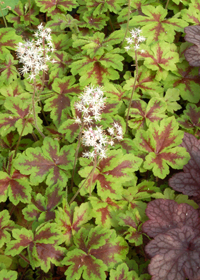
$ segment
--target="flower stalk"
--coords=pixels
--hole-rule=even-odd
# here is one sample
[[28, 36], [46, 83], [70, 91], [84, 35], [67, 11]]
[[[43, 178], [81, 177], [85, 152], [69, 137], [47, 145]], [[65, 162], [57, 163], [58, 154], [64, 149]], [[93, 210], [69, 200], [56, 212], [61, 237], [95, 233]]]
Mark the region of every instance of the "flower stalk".
[[[93, 160], [93, 168], [91, 173], [91, 178], [88, 186], [90, 195], [91, 195], [92, 183], [95, 169], [98, 165], [99, 161], [107, 157], [106, 155], [109, 144], [110, 146], [114, 146], [114, 139], [117, 139], [119, 141], [123, 139], [123, 134], [122, 127], [118, 123], [114, 122], [113, 127], [108, 128], [107, 131], [102, 129], [102, 127], [100, 124], [102, 111], [105, 106], [105, 102], [106, 98], [103, 96], [103, 92], [101, 87], [95, 87], [90, 86], [85, 88], [84, 92], [83, 92], [74, 106], [76, 111], [75, 123], [80, 124], [80, 130], [77, 147], [75, 154], [75, 158], [74, 163], [72, 174], [71, 189], [73, 188], [73, 184], [74, 176], [78, 155], [79, 149], [82, 141], [83, 146], [89, 147], [91, 149], [82, 153], [82, 156]], [[81, 115], [81, 119], [78, 115], [78, 111]], [[76, 195], [78, 194], [80, 190], [83, 186], [82, 185]]]
[[37, 124], [37, 119], [35, 109], [36, 82], [36, 79], [39, 75], [42, 70], [42, 91], [44, 87], [45, 72], [49, 69], [48, 68], [47, 62], [55, 62], [50, 58], [51, 54], [54, 50], [51, 35], [51, 28], [44, 29], [42, 22], [38, 27], [38, 31], [34, 35], [37, 40], [27, 41], [24, 43], [19, 42], [17, 50], [17, 55], [19, 59], [19, 62], [23, 63], [23, 68], [19, 69], [22, 75], [29, 74], [29, 80], [32, 81], [33, 79], [33, 86], [32, 105], [35, 127], [43, 138], [46, 136], [42, 133]]
[[[146, 38], [140, 35], [141, 31], [139, 28], [137, 28], [132, 30], [131, 31], [131, 37], [126, 38], [128, 45], [125, 47], [126, 51], [132, 50], [133, 48], [134, 52], [134, 58], [136, 70], [136, 74], [134, 78], [135, 78], [132, 91], [131, 94], [129, 105], [126, 118], [126, 134], [128, 130], [128, 122], [130, 110], [132, 102], [134, 92], [135, 92], [137, 80], [138, 78], [138, 51], [140, 48], [140, 43], [145, 41], [146, 39]], [[140, 50], [141, 53], [145, 52], [143, 51], [145, 50]]]

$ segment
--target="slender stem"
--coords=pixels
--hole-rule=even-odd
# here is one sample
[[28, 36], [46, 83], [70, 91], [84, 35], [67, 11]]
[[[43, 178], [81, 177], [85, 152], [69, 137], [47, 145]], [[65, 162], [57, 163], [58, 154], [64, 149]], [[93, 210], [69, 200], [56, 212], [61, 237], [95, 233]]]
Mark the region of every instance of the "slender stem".
[[8, 27], [7, 24], [6, 20], [3, 14], [2, 8], [1, 7], [1, 3], [0, 5], [0, 9], [3, 19], [6, 29]]
[[[42, 78], [42, 83], [41, 88], [39, 93], [39, 97], [40, 96], [44, 88], [45, 84], [45, 72], [43, 69]], [[41, 101], [39, 100], [40, 105], [42, 112], [42, 114], [47, 125], [49, 125], [48, 121], [47, 120], [43, 110]], [[45, 38], [43, 38], [43, 43], [42, 41], [43, 49], [43, 54], [44, 60], [46, 56], [45, 45]]]
[[35, 100], [36, 86], [36, 80], [34, 77], [34, 89], [32, 97], [32, 101], [33, 115], [36, 129], [37, 129], [40, 135], [44, 138], [45, 138], [45, 136], [40, 130], [37, 124], [37, 121], [35, 109]]
[[24, 130], [28, 120], [29, 115], [28, 115], [25, 121], [21, 132], [19, 136], [17, 144], [15, 149], [15, 153], [14, 157], [16, 157], [18, 149], [22, 136]]
[[198, 129], [198, 127], [195, 128], [194, 136], [197, 137]]
[[14, 211], [16, 207], [17, 206], [13, 205], [10, 212], [10, 217]]
[[32, 132], [32, 136], [35, 142], [39, 140], [38, 139], [34, 132]]
[[47, 126], [49, 125], [48, 121], [46, 117], [43, 109], [41, 100], [39, 100], [40, 108], [41, 106], [41, 111]]
[[85, 180], [84, 181], [80, 188], [79, 188], [75, 194], [70, 201], [69, 204], [71, 204], [79, 193], [81, 189], [82, 189], [88, 179], [95, 169], [96, 167], [95, 164]]
[[[43, 36], [43, 43], [42, 41], [43, 49], [43, 56], [46, 63], [45, 57], [46, 58], [45, 42], [45, 39]], [[41, 91], [43, 91], [45, 83], [45, 72], [43, 69], [42, 80], [42, 86]]]
[[127, 19], [128, 17], [127, 22], [127, 23], [124, 37], [122, 42], [121, 45], [121, 47], [127, 35], [128, 30], [129, 26], [130, 16], [130, 8], [131, 0], [128, 0], [128, 14]]
[[90, 197], [91, 195], [91, 194], [92, 190], [91, 192], [93, 179], [95, 168], [96, 170], [97, 162], [97, 155], [95, 155], [95, 159], [94, 164], [93, 171], [91, 175], [90, 186]]
[[23, 280], [24, 275], [26, 271], [29, 266], [29, 264], [27, 264], [27, 265], [23, 271], [22, 275], [21, 276], [20, 280]]
[[71, 185], [71, 191], [73, 187], [74, 176], [76, 164], [77, 162], [78, 154], [80, 146], [82, 133], [83, 127], [83, 122], [82, 122], [79, 135], [78, 138], [77, 149], [76, 147], [75, 158], [73, 168], [72, 174]]
[[135, 50], [135, 59], [136, 69], [136, 73], [134, 82], [132, 91], [129, 104], [128, 110], [126, 118], [126, 132], [127, 134], [128, 126], [128, 120], [131, 106], [133, 95], [135, 91], [137, 79], [138, 79], [138, 65], [137, 54], [137, 50]]
[[167, 2], [165, 8], [166, 9], [167, 9], [169, 2], [169, 0], [167, 0]]
[[31, 0], [29, 0], [29, 28], [31, 25], [30, 21], [31, 13]]
[[25, 261], [29, 264], [30, 264], [30, 262], [25, 256], [20, 253], [19, 256]]
[[110, 14], [108, 9], [107, 14], [108, 18], [109, 16], [109, 21], [112, 31], [114, 31], [114, 28], [112, 22], [110, 18]]
[[10, 175], [11, 175], [11, 171], [13, 156], [13, 154], [11, 154], [8, 159], [7, 169], [7, 173]]

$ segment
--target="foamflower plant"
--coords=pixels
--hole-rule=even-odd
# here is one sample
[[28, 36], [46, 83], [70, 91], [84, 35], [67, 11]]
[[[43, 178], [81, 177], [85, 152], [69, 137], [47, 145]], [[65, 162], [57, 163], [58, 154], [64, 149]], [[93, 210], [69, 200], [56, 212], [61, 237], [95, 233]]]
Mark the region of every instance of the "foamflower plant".
[[17, 49], [17, 55], [19, 59], [19, 62], [23, 64], [23, 68], [19, 69], [22, 75], [28, 74], [30, 81], [33, 81], [34, 88], [32, 98], [32, 107], [35, 125], [37, 130], [44, 139], [45, 135], [41, 131], [38, 126], [36, 117], [35, 106], [36, 84], [36, 77], [40, 74], [41, 70], [43, 72], [42, 79], [42, 90], [44, 86], [45, 73], [48, 69], [47, 61], [53, 63], [56, 61], [51, 60], [51, 55], [54, 51], [51, 35], [51, 28], [44, 29], [42, 22], [38, 27], [38, 31], [35, 32], [34, 37], [37, 39], [30, 40], [23, 43], [19, 42]]
[[[103, 91], [102, 87], [87, 86], [84, 91], [79, 97], [79, 101], [74, 104], [75, 109], [81, 112], [81, 118], [77, 116], [74, 121], [80, 125], [80, 130], [76, 152], [75, 157], [74, 166], [72, 175], [72, 179], [71, 188], [73, 187], [73, 182], [74, 174], [81, 141], [84, 147], [91, 147], [91, 150], [83, 152], [82, 156], [93, 160], [93, 167], [92, 172], [87, 177], [93, 177], [94, 170], [101, 159], [105, 159], [107, 157], [106, 153], [108, 149], [109, 145], [113, 147], [115, 138], [119, 141], [123, 139], [123, 134], [122, 127], [116, 122], [114, 122], [112, 127], [108, 128], [107, 130], [103, 130], [100, 124], [102, 111], [106, 105], [106, 99], [103, 95]], [[72, 199], [71, 203], [80, 191], [80, 188]]]
[[131, 36], [127, 38], [126, 39], [128, 45], [125, 47], [126, 51], [132, 50], [133, 48], [134, 52], [134, 56], [133, 58], [135, 61], [136, 73], [134, 79], [134, 83], [130, 98], [129, 105], [127, 110], [126, 119], [126, 132], [127, 134], [128, 126], [128, 122], [130, 110], [134, 92], [135, 92], [136, 85], [138, 77], [138, 60], [137, 53], [139, 49], [142, 54], [145, 51], [141, 49], [140, 49], [140, 43], [145, 41], [146, 39], [145, 37], [141, 36], [141, 29], [139, 28], [135, 28], [130, 31], [130, 34]]
[[55, 62], [51, 58], [50, 54], [54, 52], [54, 49], [51, 36], [51, 29], [49, 28], [45, 29], [41, 23], [38, 27], [38, 31], [35, 32], [34, 36], [36, 39], [31, 40], [27, 41], [24, 43], [19, 42], [17, 49], [17, 55], [19, 59], [19, 60], [23, 65], [23, 66], [20, 70], [21, 74], [29, 74], [29, 79], [32, 80], [38, 75], [40, 71], [47, 71], [48, 67], [46, 63], [50, 61]]

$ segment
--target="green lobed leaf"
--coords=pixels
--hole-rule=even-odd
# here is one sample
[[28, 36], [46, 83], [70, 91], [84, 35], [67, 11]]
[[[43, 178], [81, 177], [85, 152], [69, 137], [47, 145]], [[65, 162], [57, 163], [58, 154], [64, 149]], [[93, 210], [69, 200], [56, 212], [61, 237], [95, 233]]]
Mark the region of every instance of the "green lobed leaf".
[[105, 53], [109, 52], [113, 49], [113, 45], [120, 43], [122, 39], [121, 38], [121, 33], [120, 31], [116, 31], [112, 33], [106, 39], [104, 33], [97, 32], [93, 34], [90, 34], [94, 36], [80, 36], [82, 35], [77, 36], [73, 35], [73, 47], [79, 47], [83, 50], [82, 54], [85, 54], [93, 58], [96, 56], [101, 56]]
[[120, 213], [118, 216], [118, 219], [119, 225], [128, 228], [125, 232], [125, 239], [127, 239], [130, 243], [134, 243], [136, 247], [144, 243], [143, 242], [142, 234], [139, 230], [139, 226], [138, 228], [139, 223], [141, 220], [138, 209], [135, 208], [135, 209], [127, 211], [123, 214], [124, 213]]
[[0, 212], [0, 249], [5, 243], [9, 243], [11, 238], [10, 234], [9, 232], [16, 227], [14, 222], [11, 220], [10, 219], [10, 215], [8, 211], [6, 210], [4, 210]]
[[0, 58], [3, 59], [5, 58], [5, 54], [10, 54], [10, 50], [15, 50], [18, 43], [21, 42], [22, 42], [22, 38], [15, 33], [15, 29], [11, 28], [1, 28], [0, 31]]
[[[136, 99], [140, 98], [139, 94], [136, 94], [140, 91], [142, 91], [143, 95], [144, 96], [148, 98], [150, 96], [154, 97], [154, 95], [158, 96], [159, 98], [163, 91], [163, 90], [160, 84], [155, 79], [155, 74], [149, 69], [143, 65], [139, 67], [138, 72], [138, 76], [135, 88], [134, 97]], [[128, 91], [129, 91], [128, 97], [124, 96], [124, 99], [130, 99], [131, 94], [134, 84], [135, 78], [131, 76], [126, 80], [126, 83], [123, 88], [124, 89]]]
[[5, 85], [0, 88], [0, 93], [5, 97], [10, 97], [8, 96], [12, 97], [20, 95], [20, 97], [25, 98], [27, 97], [28, 99], [29, 94], [26, 92], [22, 83], [21, 80], [17, 79], [18, 80], [14, 81], [8, 85], [5, 86]]
[[58, 126], [61, 124], [63, 114], [68, 113], [70, 109], [70, 104], [71, 98], [72, 96], [80, 93], [80, 89], [78, 85], [74, 85], [76, 79], [72, 76], [68, 76], [61, 79], [56, 78], [53, 83], [52, 85], [53, 91], [54, 89], [53, 97], [51, 97], [45, 100], [45, 104], [44, 109], [51, 112], [50, 115], [53, 120], [55, 125]]
[[87, 6], [90, 10], [92, 14], [97, 15], [102, 14], [109, 11], [114, 13], [118, 13], [120, 11], [121, 5], [121, 1], [119, 0], [112, 1], [102, 2], [99, 0], [98, 1], [94, 0], [90, 0], [88, 1], [87, 2]]
[[13, 256], [15, 256], [21, 253], [22, 250], [26, 248], [32, 243], [33, 239], [33, 235], [32, 231], [25, 228], [21, 228], [23, 229], [13, 229], [12, 234], [15, 239], [16, 240], [11, 240], [7, 246], [5, 253], [5, 254]]
[[60, 231], [58, 229], [56, 224], [46, 223], [37, 228], [34, 235], [31, 230], [28, 230], [24, 228], [20, 230], [14, 229], [12, 233], [15, 240], [12, 240], [8, 245], [5, 252], [8, 255], [14, 256], [19, 254], [23, 249], [28, 248], [28, 254], [30, 263], [33, 268], [40, 266], [43, 271], [47, 272], [50, 268], [51, 262], [58, 265], [62, 259], [66, 250], [63, 247], [59, 246], [63, 241]]
[[17, 60], [14, 60], [12, 55], [9, 54], [5, 55], [4, 60], [0, 62], [0, 73], [1, 71], [0, 80], [0, 84], [3, 85], [8, 85], [15, 80], [16, 80], [19, 75], [19, 74], [15, 66], [13, 66], [17, 64]]
[[124, 263], [123, 263], [119, 265], [118, 265], [115, 271], [113, 268], [110, 272], [110, 280], [127, 280], [131, 279], [138, 280], [140, 279], [135, 271], [129, 271], [129, 270], [128, 266]]
[[42, 222], [48, 221], [54, 219], [55, 219], [55, 213], [54, 211], [56, 207], [60, 204], [62, 199], [66, 194], [66, 193], [62, 191], [63, 188], [58, 185], [52, 185], [54, 186], [47, 187], [45, 191], [44, 197], [41, 193], [37, 193], [37, 195], [33, 193], [31, 203], [26, 206], [22, 211], [22, 212], [24, 216], [27, 221], [32, 221], [36, 220]]
[[17, 170], [13, 169], [11, 173], [9, 174], [5, 172], [0, 171], [0, 189], [1, 187], [0, 196], [0, 201], [5, 202], [9, 196], [10, 201], [15, 205], [17, 205], [20, 201], [26, 203], [30, 202], [31, 198], [31, 192], [32, 190], [30, 185], [26, 176], [22, 174]]
[[[177, 52], [176, 53], [176, 48], [175, 44], [170, 44], [163, 41], [159, 41], [154, 43], [153, 43], [149, 46], [143, 45], [140, 47], [144, 50], [142, 51], [138, 51], [138, 55], [139, 55], [138, 59], [143, 60], [144, 58], [144, 65], [148, 68], [154, 71], [156, 71], [156, 75], [155, 79], [158, 81], [163, 80], [165, 80], [167, 76], [169, 71], [177, 71], [176, 63], [180, 62], [179, 61], [179, 56]], [[131, 55], [131, 51], [129, 51], [130, 53]]]
[[124, 259], [127, 252], [127, 245], [123, 238], [119, 236], [117, 237], [114, 230], [108, 230], [99, 226], [98, 226], [90, 230], [81, 228], [74, 238], [74, 242], [77, 248], [69, 252], [63, 261], [63, 264], [69, 266], [65, 273], [68, 279], [80, 279], [81, 275], [85, 279], [97, 279], [101, 280], [105, 279], [105, 271], [110, 268], [112, 268], [115, 264], [120, 262]]
[[[5, 136], [12, 131], [16, 129], [18, 130], [19, 136], [22, 132], [22, 136], [33, 132], [33, 127], [35, 124], [32, 113], [31, 112], [31, 101], [26, 99], [24, 100], [18, 96], [13, 96], [15, 97], [7, 97], [4, 106], [7, 110], [7, 112], [5, 113], [0, 113], [0, 132], [3, 137]], [[38, 127], [42, 130], [42, 121], [38, 116], [39, 111], [40, 113], [40, 107], [36, 105], [35, 108], [36, 116]]]
[[121, 61], [124, 59], [121, 55], [117, 54], [119, 53], [119, 49], [114, 49], [105, 54], [101, 56], [95, 56], [93, 59], [88, 56], [82, 56], [79, 60], [74, 62], [70, 65], [72, 74], [74, 75], [79, 74], [81, 77], [79, 81], [81, 85], [81, 86], [85, 86], [91, 83], [94, 85], [98, 85], [102, 83], [108, 82], [110, 80], [114, 80], [119, 78], [119, 74], [118, 73], [115, 69], [122, 71], [123, 65]]
[[200, 10], [199, 10], [195, 7], [194, 3], [190, 3], [189, 8], [185, 9], [182, 9], [181, 11], [181, 15], [182, 19], [186, 21], [187, 22], [191, 23], [195, 25], [199, 25], [200, 23]]
[[0, 279], [5, 280], [17, 280], [17, 277], [18, 275], [16, 271], [9, 271], [5, 269], [2, 269], [0, 272]]
[[44, 13], [47, 12], [48, 16], [52, 16], [63, 12], [70, 11], [74, 8], [78, 7], [77, 6], [77, 4], [76, 0], [72, 0], [64, 1], [66, 0], [61, 0], [54, 2], [50, 0], [36, 0], [37, 5], [40, 7], [40, 11]]
[[73, 202], [69, 207], [69, 205], [64, 199], [63, 201], [63, 208], [59, 207], [58, 210], [55, 211], [56, 215], [56, 219], [55, 220], [61, 231], [63, 235], [64, 241], [65, 239], [65, 243], [68, 247], [70, 245], [72, 241], [72, 237], [75, 233], [79, 231], [80, 228], [83, 228], [84, 224], [85, 224], [92, 218], [91, 207], [88, 202], [83, 203], [79, 206], [78, 207], [76, 202]]
[[18, 1], [18, 3], [15, 7], [15, 8], [11, 10], [11, 12], [6, 16], [6, 20], [9, 22], [13, 23], [14, 27], [17, 28], [20, 23], [26, 24], [24, 25], [26, 26], [30, 25], [28, 24], [30, 23], [34, 25], [39, 25], [39, 19], [35, 16], [37, 16], [39, 12], [39, 8], [37, 7], [36, 7], [35, 3], [32, 2], [31, 4], [31, 8], [27, 7], [27, 5], [24, 6], [22, 2], [20, 1]]
[[173, 43], [175, 35], [175, 31], [183, 32], [184, 27], [185, 27], [189, 24], [183, 20], [175, 17], [167, 18], [166, 20], [167, 13], [167, 9], [164, 9], [160, 4], [156, 7], [154, 7], [150, 5], [142, 7], [142, 13], [147, 16], [136, 16], [131, 19], [129, 24], [132, 26], [137, 25], [144, 26], [142, 29], [142, 35], [146, 37], [148, 39], [146, 40], [147, 44], [149, 44], [153, 42], [159, 41], [163, 41], [171, 43]]
[[106, 24], [106, 20], [107, 22], [109, 19], [109, 17], [104, 14], [96, 16], [92, 15], [91, 13], [86, 11], [85, 13], [81, 15], [80, 19], [84, 21], [82, 24], [82, 27], [87, 27], [89, 29], [101, 30]]
[[34, 148], [29, 148], [22, 154], [18, 156], [15, 162], [15, 166], [21, 173], [26, 175], [30, 175], [30, 182], [35, 185], [45, 180], [48, 185], [59, 184], [64, 187], [66, 184], [70, 175], [68, 170], [73, 168], [74, 154], [75, 152], [72, 146], [68, 146], [66, 145], [60, 149], [58, 142], [49, 137], [45, 137], [42, 148], [38, 147]]
[[5, 17], [9, 11], [10, 10], [14, 9], [17, 4], [18, 4], [19, 0], [11, 0], [13, 1], [8, 0], [4, 0], [0, 5], [1, 5], [1, 12], [0, 17], [2, 17], [2, 13]]
[[[66, 75], [69, 71], [69, 67], [71, 64], [73, 60], [72, 61], [72, 56], [68, 53], [64, 51], [55, 51], [52, 55], [52, 60], [53, 58], [55, 62], [49, 66], [50, 70], [49, 73], [50, 71], [49, 81], [52, 82], [57, 78], [63, 77], [65, 81], [66, 77]], [[63, 91], [59, 92], [58, 93], [63, 93], [61, 92]], [[57, 90], [55, 91], [57, 92]]]
[[165, 102], [167, 107], [167, 111], [173, 114], [175, 110], [176, 111], [178, 110], [181, 109], [181, 105], [180, 105], [175, 101], [177, 101], [180, 99], [179, 94], [180, 96], [180, 90], [176, 88], [168, 88], [166, 92], [164, 97], [163, 98], [164, 102]]
[[151, 123], [155, 121], [158, 121], [166, 117], [165, 113], [166, 109], [166, 105], [162, 99], [154, 98], [155, 97], [151, 98], [147, 105], [143, 100], [133, 100], [131, 106], [129, 116], [129, 123], [128, 121], [129, 126], [133, 129], [139, 129], [140, 127], [145, 129]]
[[171, 88], [175, 88], [180, 90], [180, 95], [183, 99], [193, 103], [197, 103], [200, 99], [200, 95], [196, 94], [200, 89], [200, 84], [199, 86], [200, 80], [199, 74], [198, 72], [198, 68], [196, 67], [189, 66], [188, 62], [184, 60], [183, 62], [175, 64], [178, 70], [178, 73], [171, 73], [169, 72], [167, 77], [164, 81], [164, 88], [166, 89]]
[[[92, 183], [90, 176], [83, 188], [81, 189], [80, 194], [83, 195], [87, 192], [89, 192], [93, 190], [97, 183], [97, 192], [99, 196], [103, 199], [105, 199], [109, 197], [113, 199], [121, 199], [122, 190], [123, 190], [122, 186], [126, 181], [130, 181], [133, 177], [133, 171], [137, 171], [143, 160], [131, 154], [123, 155], [121, 150], [114, 150], [109, 152], [107, 158], [101, 160], [98, 165], [94, 172]], [[79, 174], [83, 177], [87, 177], [91, 170], [93, 166], [87, 166], [80, 169]], [[81, 186], [83, 182], [79, 185]]]
[[137, 131], [135, 139], [133, 140], [137, 147], [146, 154], [144, 164], [144, 168], [151, 170], [152, 169], [154, 175], [160, 178], [165, 178], [168, 173], [169, 175], [169, 169], [168, 165], [176, 169], [180, 169], [189, 161], [189, 156], [185, 149], [177, 145], [181, 144], [184, 132], [178, 130], [178, 124], [173, 116], [162, 120], [159, 125], [157, 122], [152, 123], [147, 131], [142, 131], [144, 130]]
[[200, 108], [198, 107], [194, 104], [188, 103], [186, 107], [186, 109], [183, 113], [177, 120], [179, 122], [180, 126], [184, 128], [187, 132], [192, 134], [197, 132], [197, 130], [200, 130]]
[[128, 207], [126, 202], [121, 200], [119, 201], [114, 200], [109, 198], [107, 198], [103, 200], [96, 198], [98, 197], [90, 196], [89, 199], [92, 206], [93, 211], [92, 214], [94, 218], [95, 216], [95, 221], [96, 225], [100, 225], [106, 228], [117, 227], [118, 225], [118, 221], [116, 217], [118, 213], [119, 213]]
[[66, 121], [62, 122], [62, 123], [59, 127], [58, 131], [63, 134], [64, 134], [64, 136], [70, 143], [74, 142], [74, 141], [78, 136], [80, 132], [80, 129], [79, 124], [75, 123], [75, 119], [67, 119]]

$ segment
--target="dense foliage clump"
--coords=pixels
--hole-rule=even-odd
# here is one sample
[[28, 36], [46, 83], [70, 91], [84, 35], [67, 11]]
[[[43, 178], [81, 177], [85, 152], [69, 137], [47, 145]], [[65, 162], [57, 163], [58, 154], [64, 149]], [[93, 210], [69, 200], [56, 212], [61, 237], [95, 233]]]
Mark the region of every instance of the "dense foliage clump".
[[200, 219], [199, 214], [200, 192], [200, 71], [200, 0], [137, 0], [129, 1], [119, 0], [107, 1], [85, 0], [58, 1], [44, 0], [6, 0], [0, 3], [0, 111], [0, 279], [21, 280], [37, 279], [98, 280], [196, 280], [200, 279]]

